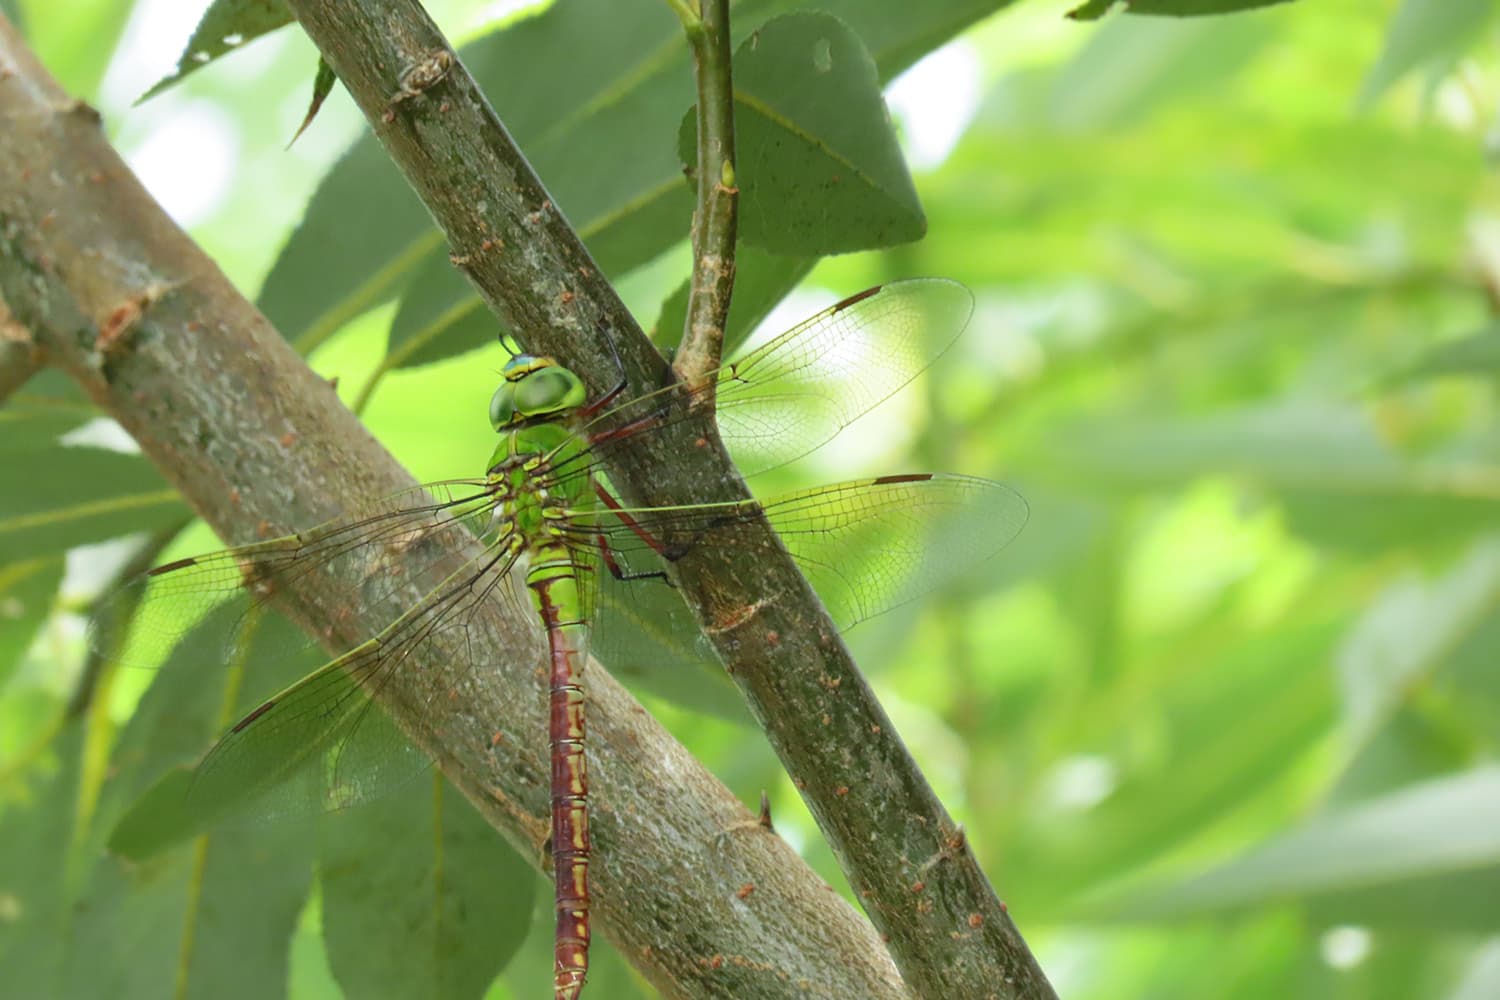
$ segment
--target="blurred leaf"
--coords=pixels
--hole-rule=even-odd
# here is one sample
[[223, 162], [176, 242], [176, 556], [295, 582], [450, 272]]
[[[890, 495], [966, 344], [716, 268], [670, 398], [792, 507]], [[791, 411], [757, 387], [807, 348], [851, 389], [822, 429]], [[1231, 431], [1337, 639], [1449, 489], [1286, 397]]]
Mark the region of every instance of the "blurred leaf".
[[5, 970], [6, 991], [18, 996], [43, 997], [59, 996], [67, 960], [65, 951], [73, 888], [70, 881], [78, 876], [70, 850], [76, 842], [75, 820], [83, 731], [79, 724], [68, 725], [52, 745], [52, 769], [47, 775], [29, 775], [36, 788], [27, 801], [8, 803], [0, 814], [0, 967]]
[[1460, 3], [1449, 0], [1404, 0], [1391, 20], [1384, 47], [1378, 60], [1365, 79], [1358, 98], [1358, 106], [1368, 107], [1403, 76], [1422, 66], [1443, 66], [1455, 61], [1485, 34], [1481, 29], [1497, 9], [1493, 0], [1466, 0]]
[[1430, 582], [1409, 576], [1395, 581], [1378, 596], [1351, 630], [1337, 653], [1336, 664], [1343, 695], [1346, 727], [1351, 741], [1357, 744], [1368, 738], [1372, 730], [1484, 620], [1500, 605], [1500, 541], [1490, 539], [1475, 545], [1465, 558], [1444, 575]]
[[[725, 331], [723, 357], [731, 360], [737, 348], [813, 267], [815, 260], [771, 254], [747, 245], [741, 245], [736, 252], [736, 279]], [[680, 343], [685, 324], [690, 282], [687, 278], [664, 302], [651, 332], [653, 341], [664, 351], [673, 351]]]
[[[815, 256], [910, 242], [925, 233], [925, 218], [890, 122], [874, 61], [857, 35], [834, 16], [810, 12], [782, 16], [763, 26], [738, 48], [734, 56], [735, 124], [737, 155], [735, 182], [740, 192], [740, 238], [779, 255]], [[697, 132], [695, 113], [687, 113], [679, 133], [678, 156], [690, 171], [695, 167]]]
[[[1036, 815], [1036, 847], [1050, 873], [1047, 883], [1059, 897], [1073, 892], [1090, 893], [1100, 884], [1158, 861], [1224, 819], [1226, 813], [1276, 784], [1317, 745], [1332, 714], [1327, 681], [1318, 670], [1337, 634], [1331, 627], [1321, 624], [1285, 626], [1272, 635], [1226, 637], [1216, 657], [1186, 665], [1175, 648], [1162, 651], [1165, 675], [1131, 677], [1123, 694], [1131, 711], [1120, 713], [1120, 704], [1108, 701], [1103, 709], [1125, 746], [1136, 731], [1145, 729], [1171, 754], [1156, 768], [1121, 776], [1120, 786], [1093, 810], [1078, 816]], [[1090, 750], [1106, 738], [1105, 723], [1086, 717], [1078, 721], [1091, 729]], [[1092, 906], [1085, 901], [1062, 912], [1094, 914]], [[1188, 639], [1180, 645], [1189, 652], [1198, 652], [1202, 644]], [[1026, 877], [1017, 872], [1011, 891], [1022, 891]], [[1254, 719], [1276, 719], [1276, 726], [1250, 724]]]
[[1061, 130], [1087, 130], [1116, 126], [1141, 119], [1156, 108], [1184, 98], [1197, 98], [1220, 89], [1245, 67], [1274, 36], [1273, 25], [1264, 18], [1232, 18], [1177, 21], [1116, 17], [1095, 31], [1085, 45], [1057, 77], [1051, 96], [1051, 120]]
[[135, 5], [116, 0], [23, 0], [12, 7], [19, 7], [28, 15], [24, 18], [27, 41], [49, 73], [56, 78], [69, 93], [90, 101], [94, 99]]
[[1322, 813], [1291, 833], [1272, 838], [1236, 860], [1202, 875], [1113, 897], [1095, 910], [1096, 915], [1129, 920], [1161, 920], [1228, 912], [1275, 902], [1321, 903], [1332, 919], [1433, 928], [1495, 929], [1500, 917], [1492, 902], [1500, 885], [1500, 769], [1492, 767], [1426, 782], [1353, 807]]
[[288, 149], [313, 121], [333, 87], [337, 79], [336, 75], [326, 61], [320, 55], [308, 109], [303, 120], [288, 143]]
[[24, 14], [19, 5], [19, 0], [0, 0], [0, 12], [25, 33], [26, 23]]
[[97, 447], [37, 447], [6, 456], [7, 471], [25, 488], [0, 492], [0, 563], [62, 551], [75, 546], [162, 527], [187, 516], [182, 502], [146, 459]]
[[1286, 2], [1290, 0], [1089, 0], [1068, 13], [1067, 17], [1077, 20], [1098, 20], [1111, 10], [1117, 3], [1125, 2], [1125, 13], [1143, 15], [1162, 15], [1184, 17], [1221, 14], [1249, 10]]
[[52, 611], [52, 603], [63, 575], [63, 561], [54, 557], [0, 565], [0, 689], [19, 663]]
[[1385, 384], [1392, 385], [1434, 377], [1449, 376], [1467, 376], [1492, 377], [1500, 373], [1500, 326], [1466, 337], [1445, 341], [1425, 351], [1422, 356], [1387, 379]]
[[320, 839], [324, 934], [330, 965], [349, 996], [435, 996], [457, 998], [481, 996], [520, 947], [530, 924], [537, 880], [531, 869], [436, 771], [430, 780], [411, 782], [397, 794], [326, 819]]
[[1291, 528], [1319, 542], [1339, 546], [1388, 548], [1393, 538], [1411, 544], [1436, 538], [1465, 537], [1491, 526], [1500, 507], [1500, 470], [1477, 462], [1438, 459], [1408, 460], [1387, 449], [1363, 413], [1324, 406], [1297, 405], [1215, 414], [1187, 422], [1124, 418], [1081, 425], [1048, 440], [1035, 460], [1093, 482], [1128, 489], [1167, 488], [1212, 475], [1237, 476], [1283, 503]]
[[1445, 996], [1444, 1000], [1487, 1000], [1500, 994], [1500, 938], [1490, 938], [1475, 949], [1460, 980], [1453, 990]]
[[259, 37], [292, 22], [295, 18], [282, 0], [213, 0], [194, 31], [173, 72], [159, 81], [135, 102], [140, 103], [162, 92], [209, 63]]

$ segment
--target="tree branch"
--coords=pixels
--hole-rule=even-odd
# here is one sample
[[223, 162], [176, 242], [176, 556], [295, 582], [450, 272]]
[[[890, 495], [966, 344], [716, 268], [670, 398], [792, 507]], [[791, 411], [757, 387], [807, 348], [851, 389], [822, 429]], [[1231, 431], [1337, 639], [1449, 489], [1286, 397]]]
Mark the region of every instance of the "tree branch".
[[[0, 16], [0, 117], [8, 131], [0, 149], [0, 294], [56, 363], [129, 433], [226, 541], [240, 542], [314, 523], [410, 485], [410, 478], [198, 248], [167, 218], [105, 142], [92, 111], [66, 97]], [[605, 671], [592, 666], [588, 675], [593, 806], [595, 911], [602, 929], [665, 995], [677, 997], [901, 997], [903, 988], [869, 927], [658, 725]], [[534, 624], [501, 601], [476, 618], [463, 648], [439, 646], [381, 686], [380, 701], [494, 826], [540, 868], [550, 815], [544, 696], [536, 676], [542, 653]], [[285, 608], [311, 634], [338, 644], [375, 631], [409, 592], [373, 608], [332, 607], [339, 567], [284, 584]], [[450, 569], [476, 550], [448, 552]]]
[[[961, 830], [941, 805], [851, 658], [814, 594], [769, 526], [746, 524], [728, 549], [757, 557], [726, 559], [722, 553], [691, 549], [668, 569], [809, 806], [913, 992], [925, 996], [1049, 998], [1056, 996], [979, 866]], [[454, 259], [523, 345], [579, 372], [597, 393], [624, 380], [628, 397], [661, 384], [663, 366], [446, 41], [415, 0], [287, 0], [301, 24], [337, 73], [454, 248]], [[678, 421], [611, 454], [611, 479], [631, 503], [645, 505], [744, 500], [749, 494], [708, 419]], [[608, 351], [591, 334], [598, 323], [611, 334]]]
[[732, 75], [728, 0], [701, 0], [702, 15], [685, 22], [685, 29], [694, 57], [697, 87], [696, 202], [692, 231], [693, 270], [682, 345], [674, 361], [674, 372], [687, 384], [696, 386], [720, 364], [725, 330], [734, 285], [738, 195], [736, 173]]

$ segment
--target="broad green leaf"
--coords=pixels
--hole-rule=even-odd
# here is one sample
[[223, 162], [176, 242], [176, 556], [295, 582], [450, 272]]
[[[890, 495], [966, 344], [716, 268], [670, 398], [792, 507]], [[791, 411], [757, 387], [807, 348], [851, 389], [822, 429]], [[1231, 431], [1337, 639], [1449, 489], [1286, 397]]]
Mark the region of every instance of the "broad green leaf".
[[[687, 237], [692, 203], [691, 191], [683, 181], [674, 143], [683, 114], [694, 102], [691, 63], [679, 22], [664, 4], [633, 8], [598, 0], [569, 0], [466, 45], [459, 54], [604, 272], [616, 279]], [[466, 283], [449, 273], [448, 248], [377, 142], [366, 134], [320, 184], [301, 225], [278, 258], [258, 303], [287, 338], [306, 352], [348, 320], [398, 294], [410, 294], [420, 303], [393, 324], [392, 345], [423, 342], [390, 367], [434, 361], [487, 343], [500, 324], [475, 318], [476, 298]], [[899, 0], [829, 0], [816, 6], [839, 16], [864, 40], [884, 81], [980, 17], [1008, 5], [1008, 0], [961, 0], [915, 5]], [[752, 0], [735, 8], [734, 31], [742, 39], [779, 12], [803, 6], [790, 0]], [[444, 319], [463, 328], [448, 335]]]
[[0, 690], [51, 613], [52, 603], [62, 578], [63, 564], [61, 559], [44, 557], [37, 559], [0, 565]]
[[97, 448], [56, 446], [29, 449], [6, 456], [7, 468], [24, 488], [0, 492], [0, 561], [24, 559], [61, 551], [75, 546], [162, 527], [186, 516], [181, 500], [144, 458]]
[[1124, 2], [1126, 13], [1142, 15], [1160, 15], [1180, 17], [1191, 17], [1221, 14], [1250, 10], [1286, 2], [1291, 0], [1089, 0], [1070, 12], [1067, 17], [1077, 20], [1097, 20], [1110, 11], [1117, 3]]
[[1491, 328], [1473, 335], [1443, 342], [1425, 351], [1420, 358], [1386, 380], [1386, 384], [1391, 385], [1445, 376], [1493, 377], [1500, 372], [1500, 328]]
[[[1124, 697], [1155, 724], [1147, 726], [1134, 717], [1123, 722], [1104, 719], [1084, 717], [1074, 723], [1097, 731], [1087, 745], [1100, 747], [1111, 730], [1126, 742], [1143, 729], [1172, 754], [1137, 774], [1125, 772], [1111, 796], [1083, 816], [1037, 815], [1031, 836], [1011, 850], [1037, 851], [1034, 862], [1050, 871], [1046, 884], [1061, 897], [1074, 892], [1089, 893], [1109, 877], [1153, 864], [1224, 820], [1225, 814], [1279, 782], [1318, 744], [1333, 713], [1327, 678], [1319, 671], [1337, 634], [1324, 624], [1300, 625], [1264, 637], [1233, 636], [1212, 659], [1184, 663], [1181, 650], [1169, 648], [1160, 652], [1161, 666], [1151, 675], [1140, 664]], [[1026, 892], [1028, 876], [1020, 871], [1020, 857], [1013, 890]], [[1249, 725], [1248, 719], [1276, 719], [1276, 727]], [[1116, 754], [1128, 763], [1128, 741]], [[1189, 654], [1200, 651], [1192, 640], [1183, 644]]]
[[1431, 581], [1409, 577], [1397, 579], [1378, 596], [1355, 624], [1338, 651], [1336, 665], [1342, 689], [1346, 725], [1352, 743], [1362, 742], [1405, 697], [1444, 662], [1445, 658], [1500, 606], [1500, 541], [1482, 540], [1453, 569]]
[[65, 951], [73, 888], [70, 879], [76, 876], [70, 850], [74, 843], [78, 781], [83, 739], [82, 727], [75, 724], [66, 727], [52, 746], [51, 774], [30, 776], [35, 783], [31, 795], [22, 802], [8, 802], [0, 815], [0, 913], [0, 969], [4, 969], [6, 991], [18, 996], [48, 997], [65, 995], [61, 990], [67, 959]]
[[1060, 74], [1052, 89], [1050, 119], [1062, 131], [1116, 127], [1141, 119], [1156, 108], [1186, 98], [1197, 98], [1225, 87], [1274, 37], [1273, 25], [1264, 18], [1234, 18], [1191, 20], [1116, 18], [1099, 28]]
[[174, 85], [190, 74], [222, 56], [261, 36], [292, 22], [294, 17], [282, 0], [213, 0], [189, 40], [173, 72], [159, 81], [137, 100], [139, 104]]
[[1415, 785], [1371, 801], [1317, 815], [1295, 830], [1271, 839], [1235, 860], [1200, 875], [1115, 896], [1095, 909], [1096, 916], [1149, 921], [1224, 913], [1277, 902], [1312, 904], [1329, 919], [1408, 927], [1494, 930], [1500, 923], [1493, 901], [1500, 886], [1500, 769], [1488, 767]]
[[[910, 242], [925, 233], [925, 218], [890, 123], [874, 61], [856, 34], [834, 16], [811, 12], [782, 16], [761, 27], [735, 53], [733, 66], [736, 144], [735, 183], [740, 193], [740, 239], [780, 255], [818, 256]], [[690, 111], [680, 131], [678, 154], [689, 170], [694, 166], [697, 130], [695, 116]]]
[[[754, 331], [770, 312], [810, 271], [815, 261], [771, 254], [753, 247], [741, 245], [736, 252], [736, 279], [724, 336], [723, 359], [732, 359], [736, 348]], [[662, 350], [675, 350], [683, 335], [690, 286], [689, 281], [684, 281], [663, 304], [652, 330], [652, 338]]]
[[326, 819], [320, 837], [324, 938], [332, 971], [350, 997], [403, 996], [480, 997], [520, 947], [530, 924], [537, 880], [532, 870], [435, 770], [429, 780], [410, 782], [396, 794]]
[[1362, 85], [1358, 100], [1360, 107], [1367, 107], [1403, 76], [1421, 67], [1442, 67], [1455, 61], [1484, 35], [1482, 28], [1495, 13], [1496, 5], [1492, 0], [1404, 0], [1392, 19], [1381, 55]]
[[1293, 406], [1223, 413], [1182, 422], [1122, 419], [1079, 426], [1048, 441], [1036, 460], [1068, 474], [1126, 490], [1180, 486], [1203, 476], [1230, 475], [1283, 504], [1291, 528], [1323, 544], [1388, 549], [1393, 538], [1412, 544], [1420, 540], [1465, 537], [1493, 526], [1500, 509], [1500, 469], [1479, 461], [1403, 457], [1388, 449], [1363, 413], [1327, 407]]
[[[118, 740], [96, 813], [99, 830], [109, 834], [109, 850], [80, 909], [72, 974], [76, 996], [100, 991], [117, 981], [126, 995], [152, 996], [162, 982], [176, 982], [187, 996], [259, 997], [284, 995], [291, 933], [311, 882], [315, 840], [309, 829], [287, 824], [216, 830], [183, 844], [198, 828], [181, 828], [192, 819], [183, 807], [193, 777], [187, 770], [225, 725], [317, 659], [313, 655], [259, 663], [256, 651], [288, 646], [280, 634], [294, 630], [285, 620], [267, 616], [247, 642], [245, 663], [222, 663], [222, 637], [205, 628], [192, 631], [163, 666]], [[235, 697], [235, 708], [225, 711], [225, 697]]]

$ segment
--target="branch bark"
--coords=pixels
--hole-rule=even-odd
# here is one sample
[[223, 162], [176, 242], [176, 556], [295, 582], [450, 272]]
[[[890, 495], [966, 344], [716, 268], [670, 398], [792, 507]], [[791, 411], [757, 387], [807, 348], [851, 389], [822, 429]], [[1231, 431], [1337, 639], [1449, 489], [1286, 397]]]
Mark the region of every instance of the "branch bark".
[[[0, 295], [45, 353], [126, 429], [225, 540], [240, 542], [310, 524], [410, 485], [410, 478], [198, 248], [160, 210], [102, 138], [95, 113], [62, 92], [0, 15], [0, 113], [7, 135], [0, 147]], [[603, 932], [669, 997], [902, 997], [902, 985], [870, 928], [657, 724], [606, 672], [592, 665], [588, 677], [593, 805], [595, 912]], [[497, 829], [540, 868], [550, 815], [544, 696], [535, 671], [542, 652], [533, 622], [495, 602], [469, 634], [465, 651], [492, 669], [471, 669], [468, 658], [437, 651], [381, 687], [382, 703]], [[288, 583], [285, 608], [309, 633], [341, 640], [377, 629], [390, 609], [331, 607], [332, 579], [325, 574]], [[555, 273], [516, 293], [545, 313], [560, 280]], [[534, 203], [541, 230], [558, 218]], [[567, 270], [591, 289], [598, 276]], [[497, 728], [515, 738], [493, 743]], [[453, 204], [473, 191], [455, 189]]]
[[[935, 796], [799, 571], [769, 528], [746, 525], [735, 550], [761, 554], [757, 559], [726, 560], [718, 553], [691, 551], [668, 568], [834, 849], [844, 870], [914, 993], [934, 997], [1052, 998], [1055, 994], [979, 866], [963, 834]], [[623, 367], [627, 398], [662, 384], [665, 368], [448, 44], [416, 0], [288, 0], [288, 5], [365, 114], [379, 138], [449, 240], [455, 262], [531, 353], [550, 355], [583, 376], [596, 394], [617, 384]], [[656, 434], [636, 436], [638, 447], [620, 450], [608, 471], [629, 502], [642, 505], [741, 500], [749, 494], [707, 419], [677, 423]], [[611, 334], [609, 350], [590, 334], [600, 326]]]

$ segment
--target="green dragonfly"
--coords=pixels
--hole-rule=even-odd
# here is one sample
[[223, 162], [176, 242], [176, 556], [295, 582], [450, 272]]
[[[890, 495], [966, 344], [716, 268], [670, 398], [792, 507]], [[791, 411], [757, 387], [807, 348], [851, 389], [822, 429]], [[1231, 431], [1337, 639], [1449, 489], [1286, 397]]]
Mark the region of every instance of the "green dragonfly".
[[[293, 535], [169, 563], [146, 573], [129, 599], [143, 598], [148, 630], [170, 642], [207, 623], [236, 640], [278, 583], [321, 571], [358, 551], [379, 551], [347, 584], [347, 603], [418, 594], [384, 628], [260, 705], [232, 727], [196, 766], [187, 813], [212, 820], [250, 801], [261, 811], [337, 808], [363, 800], [429, 763], [372, 706], [371, 693], [445, 630], [464, 627], [485, 600], [519, 598], [509, 571], [519, 567], [532, 610], [546, 630], [552, 767], [552, 853], [556, 896], [555, 998], [577, 1000], [586, 979], [589, 942], [589, 855], [583, 676], [592, 634], [605, 659], [631, 626], [632, 588], [653, 586], [665, 595], [661, 560], [696, 546], [731, 547], [735, 526], [763, 519], [775, 528], [841, 628], [920, 596], [997, 552], [1017, 534], [1028, 516], [1025, 501], [1006, 485], [954, 474], [902, 474], [839, 483], [759, 501], [644, 508], [621, 505], [602, 468], [612, 450], [689, 412], [677, 386], [615, 405], [610, 396], [591, 401], [579, 376], [548, 358], [520, 355], [506, 365], [488, 414], [499, 439], [482, 477], [429, 484]], [[815, 449], [915, 378], [954, 342], [972, 312], [972, 296], [960, 284], [940, 279], [915, 279], [878, 286], [844, 300], [709, 376], [720, 432], [748, 474], [782, 464]], [[456, 568], [430, 552], [452, 552], [444, 542], [478, 538], [477, 554]]]

